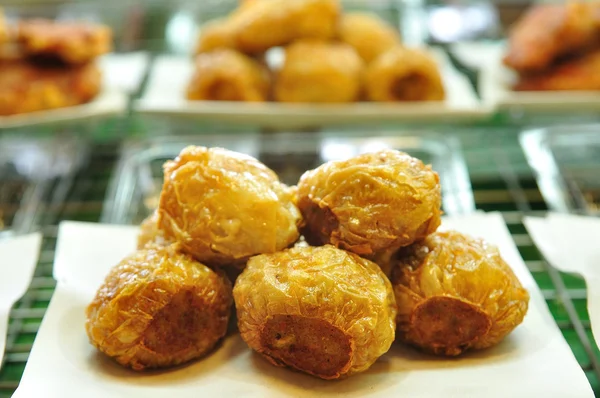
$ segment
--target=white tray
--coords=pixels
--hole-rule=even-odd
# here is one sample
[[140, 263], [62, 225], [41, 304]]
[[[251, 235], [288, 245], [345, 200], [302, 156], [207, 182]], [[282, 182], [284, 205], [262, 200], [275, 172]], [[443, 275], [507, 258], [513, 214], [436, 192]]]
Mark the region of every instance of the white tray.
[[137, 228], [96, 224], [67, 222], [60, 225], [54, 270], [57, 287], [32, 349], [22, 380], [14, 397], [25, 398], [38, 396], [47, 398], [98, 397], [148, 398], [169, 396], [186, 397], [348, 397], [512, 397], [593, 397], [592, 389], [551, 315], [533, 278], [520, 257], [500, 214], [475, 214], [444, 219], [443, 226], [484, 238], [497, 245], [531, 295], [529, 311], [523, 323], [499, 345], [491, 349], [470, 353], [460, 358], [436, 358], [396, 344], [366, 372], [341, 381], [324, 381], [286, 369], [273, 367], [247, 347], [237, 334], [227, 337], [222, 345], [208, 357], [183, 367], [160, 372], [138, 373], [125, 369], [98, 353], [89, 343], [84, 329], [85, 308], [110, 268], [135, 248]]
[[208, 120], [221, 120], [231, 122], [259, 124], [266, 127], [283, 128], [309, 127], [336, 124], [372, 123], [410, 121], [472, 120], [484, 118], [491, 114], [491, 108], [482, 106], [468, 80], [453, 67], [444, 52], [436, 48], [432, 52], [440, 66], [448, 98], [444, 101], [412, 104], [398, 103], [387, 104], [363, 102], [348, 104], [316, 104], [256, 103], [212, 101], [189, 101], [185, 99], [185, 89], [193, 72], [193, 61], [185, 57], [163, 56], [157, 58], [153, 65], [148, 85], [140, 100], [136, 102], [135, 107], [138, 112], [153, 115], [167, 115]]

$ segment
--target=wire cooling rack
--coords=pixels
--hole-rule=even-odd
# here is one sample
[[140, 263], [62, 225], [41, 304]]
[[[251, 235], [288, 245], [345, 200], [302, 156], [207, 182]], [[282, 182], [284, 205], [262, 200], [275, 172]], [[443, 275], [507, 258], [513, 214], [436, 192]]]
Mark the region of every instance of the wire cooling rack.
[[[521, 127], [469, 129], [458, 133], [469, 170], [477, 209], [501, 212], [523, 257], [540, 287], [552, 314], [596, 392], [600, 394], [600, 355], [591, 333], [587, 308], [585, 282], [578, 277], [558, 272], [546, 263], [534, 246], [522, 223], [522, 217], [526, 214], [543, 214], [547, 208], [538, 189], [533, 175], [518, 144], [518, 133]], [[72, 177], [56, 183], [44, 198], [46, 205], [38, 219], [45, 237], [39, 262], [32, 284], [26, 294], [15, 306], [11, 314], [5, 360], [0, 372], [0, 397], [9, 397], [17, 387], [42, 318], [49, 303], [55, 284], [52, 278], [52, 268], [58, 221], [64, 219], [87, 221], [98, 221], [101, 215], [103, 199], [118, 157], [118, 144], [97, 144], [90, 151], [90, 158]]]

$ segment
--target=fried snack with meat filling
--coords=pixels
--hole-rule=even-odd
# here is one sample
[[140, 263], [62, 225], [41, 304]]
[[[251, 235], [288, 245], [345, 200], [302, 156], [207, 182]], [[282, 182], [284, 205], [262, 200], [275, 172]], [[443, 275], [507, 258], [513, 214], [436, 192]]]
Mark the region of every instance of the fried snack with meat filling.
[[339, 16], [341, 11], [338, 0], [255, 0], [246, 3], [230, 16], [231, 22], [235, 27], [235, 36], [236, 48], [243, 52], [253, 54], [262, 53], [273, 47], [286, 45], [295, 40], [309, 38], [326, 40], [335, 37]]
[[401, 40], [399, 32], [376, 15], [367, 13], [349, 13], [342, 16], [339, 31], [339, 36], [340, 40], [352, 46], [358, 53], [364, 61], [368, 64], [380, 55], [394, 47], [401, 44]]
[[144, 219], [140, 225], [140, 231], [138, 235], [138, 239], [137, 248], [141, 249], [150, 244], [160, 246], [168, 245], [173, 243], [172, 241], [168, 241], [164, 236], [164, 232], [159, 228], [158, 221], [158, 212], [154, 210], [154, 212]]
[[17, 34], [18, 40], [22, 44], [26, 52], [31, 55], [57, 57], [67, 63], [74, 64], [79, 64], [88, 62], [103, 54], [110, 52], [112, 48], [112, 33], [109, 27], [80, 22], [63, 22], [39, 19], [20, 21]]
[[438, 174], [419, 160], [405, 153], [390, 149], [360, 155], [344, 161], [331, 161], [303, 174], [298, 184], [298, 204], [306, 223], [303, 233], [309, 243], [316, 245], [328, 243], [361, 255], [376, 255], [380, 252], [397, 249], [424, 238], [435, 231], [440, 224], [441, 189]]
[[397, 331], [399, 340], [416, 346], [426, 351], [439, 355], [456, 356], [470, 349], [483, 349], [497, 344], [521, 323], [528, 309], [529, 295], [512, 270], [501, 257], [498, 249], [482, 240], [472, 238], [457, 232], [439, 232], [429, 236], [423, 241], [402, 249], [392, 273], [392, 282], [398, 306]]
[[235, 266], [242, 264], [253, 255], [278, 251], [295, 243], [299, 236], [298, 226], [301, 222], [301, 214], [296, 206], [293, 190], [281, 183], [274, 172], [252, 157], [223, 149], [190, 146], [184, 149], [175, 160], [166, 162], [164, 166], [164, 182], [159, 207], [159, 226], [163, 230], [166, 239], [180, 242], [184, 250], [202, 262], [211, 265]]
[[514, 88], [515, 91], [593, 91], [600, 90], [600, 49], [595, 51], [563, 61], [553, 66], [546, 70], [537, 73], [522, 75]]
[[187, 89], [187, 99], [194, 100], [235, 101], [262, 102], [268, 99], [270, 84], [269, 72], [257, 61], [234, 50], [226, 49], [220, 49], [211, 52], [198, 55], [196, 59], [195, 71]]
[[433, 58], [423, 50], [413, 49], [397, 46], [381, 55], [368, 65], [366, 72], [366, 93], [369, 100], [381, 102], [414, 101], [442, 101], [445, 97], [445, 92], [440, 72], [438, 66]]
[[356, 101], [360, 95], [364, 69], [364, 64], [356, 52], [351, 46], [341, 43], [324, 42], [312, 40], [297, 41], [285, 49], [285, 60], [282, 68], [277, 75], [274, 90], [276, 100], [281, 102], [300, 103], [344, 103]]
[[325, 379], [335, 379], [367, 370], [379, 357], [388, 351], [395, 337], [395, 324], [396, 308], [390, 283], [377, 265], [358, 256], [329, 246], [294, 248], [271, 254], [260, 255], [250, 259], [246, 268], [239, 277], [234, 288], [234, 295], [240, 333], [245, 342], [275, 366], [286, 366]]
[[181, 364], [200, 357], [208, 353], [226, 333], [232, 302], [231, 284], [221, 272], [216, 272], [178, 251], [177, 245], [165, 247], [148, 247], [129, 256], [111, 270], [87, 310], [86, 330], [92, 345], [122, 365], [139, 371], [144, 369], [166, 367]]
[[508, 50], [503, 60], [505, 65], [518, 71], [532, 71], [545, 69], [561, 56], [576, 53], [582, 50], [598, 44], [600, 37], [599, 24], [600, 2], [589, 2], [571, 1], [564, 4], [542, 4], [534, 5], [516, 24], [511, 30], [509, 37]]
[[0, 61], [0, 116], [4, 116], [67, 107], [83, 104], [93, 99], [101, 89], [101, 73], [97, 66], [93, 64], [66, 67], [59, 65], [43, 66], [25, 61]]

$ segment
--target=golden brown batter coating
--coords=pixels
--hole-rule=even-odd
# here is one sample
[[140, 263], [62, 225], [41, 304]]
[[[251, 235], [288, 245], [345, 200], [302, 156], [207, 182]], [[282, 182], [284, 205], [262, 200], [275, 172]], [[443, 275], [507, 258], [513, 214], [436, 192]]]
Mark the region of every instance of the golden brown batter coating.
[[164, 183], [159, 206], [159, 225], [165, 232], [165, 238], [180, 242], [185, 250], [200, 261], [210, 265], [226, 265], [242, 264], [249, 257], [257, 254], [274, 252], [292, 245], [299, 237], [298, 226], [301, 221], [301, 215], [294, 202], [293, 192], [280, 182], [274, 172], [252, 157], [223, 149], [190, 146], [184, 149], [174, 161], [167, 162], [164, 167]]
[[236, 48], [235, 41], [235, 26], [231, 23], [230, 19], [224, 18], [226, 19], [217, 19], [209, 22], [202, 26], [201, 31], [195, 51], [195, 54], [199, 54], [225, 48], [234, 49]]
[[304, 174], [298, 183], [298, 204], [306, 223], [304, 234], [308, 242], [315, 244], [329, 243], [346, 250], [362, 255], [371, 255], [409, 245], [435, 231], [440, 224], [441, 191], [438, 174], [419, 160], [399, 151], [391, 150], [382, 151], [360, 155], [345, 161], [332, 161]]
[[232, 22], [235, 26], [236, 35], [236, 48], [243, 52], [250, 53], [262, 53], [272, 47], [286, 45], [295, 40], [307, 38], [322, 39], [328, 39], [333, 38], [336, 32], [340, 10], [339, 0], [255, 0], [246, 3], [231, 15]]
[[94, 64], [86, 64], [79, 66], [42, 66], [24, 61], [0, 61], [0, 116], [39, 111], [78, 105], [90, 101], [97, 95], [101, 88], [101, 74], [99, 68]]
[[347, 44], [309, 40], [295, 42], [286, 48], [284, 65], [277, 75], [274, 89], [276, 100], [283, 102], [330, 103], [343, 103], [355, 101], [359, 98], [364, 69], [364, 65], [361, 59], [353, 48]]
[[112, 33], [109, 27], [102, 25], [95, 25], [87, 23], [73, 22], [62, 22], [40, 19], [22, 21], [18, 27], [18, 39], [22, 44], [28, 54], [33, 55], [53, 56], [62, 59], [65, 63], [78, 64], [89, 62], [100, 55], [110, 52], [112, 48]]
[[439, 101], [445, 98], [444, 88], [438, 65], [432, 57], [422, 50], [398, 46], [380, 55], [367, 67], [366, 76], [366, 92], [369, 100], [382, 102], [413, 101]]
[[321, 247], [297, 247], [280, 252], [252, 257], [246, 268], [237, 280], [234, 291], [240, 334], [246, 343], [276, 366], [287, 366], [324, 379], [334, 379], [367, 370], [382, 355], [388, 351], [394, 339], [396, 309], [391, 285], [377, 265], [363, 258], [328, 245]]
[[340, 24], [339, 33], [340, 40], [352, 46], [358, 53], [364, 61], [368, 64], [380, 55], [390, 49], [401, 44], [400, 34], [395, 28], [388, 24], [376, 15], [367, 13], [349, 13], [342, 16]]
[[392, 281], [398, 306], [398, 338], [422, 349], [439, 355], [456, 356], [469, 349], [483, 349], [497, 344], [521, 323], [528, 309], [529, 295], [512, 270], [501, 257], [496, 247], [457, 232], [438, 232], [429, 236], [423, 241], [402, 249], [398, 254], [398, 260], [392, 272]]
[[270, 84], [269, 72], [259, 62], [234, 50], [226, 49], [221, 49], [197, 55], [195, 71], [187, 89], [187, 99], [194, 100], [235, 101], [261, 102], [268, 99]]
[[140, 249], [144, 248], [145, 246], [149, 244], [161, 246], [171, 243], [167, 241], [164, 236], [164, 232], [159, 228], [158, 221], [158, 212], [154, 210], [154, 212], [144, 219], [140, 225], [140, 232], [138, 235], [138, 241], [137, 248]]
[[226, 333], [232, 302], [231, 284], [223, 274], [214, 271], [186, 255], [179, 253], [175, 245], [168, 247], [148, 247], [129, 256], [111, 270], [87, 310], [86, 330], [92, 344], [122, 365], [137, 370], [173, 366], [198, 358], [209, 352]]

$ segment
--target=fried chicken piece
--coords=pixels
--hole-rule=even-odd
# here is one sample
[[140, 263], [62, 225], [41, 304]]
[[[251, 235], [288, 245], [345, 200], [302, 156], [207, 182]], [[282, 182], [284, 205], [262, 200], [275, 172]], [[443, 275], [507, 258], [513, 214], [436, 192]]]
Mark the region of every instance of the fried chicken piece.
[[365, 13], [349, 13], [342, 16], [339, 31], [339, 36], [340, 40], [352, 46], [367, 64], [383, 53], [401, 43], [400, 34], [395, 28], [389, 25], [379, 17], [377, 15]]
[[521, 75], [519, 81], [513, 89], [517, 91], [585, 91], [600, 90], [600, 49], [592, 52], [563, 61], [558, 64], [538, 73]]
[[397, 261], [392, 271], [392, 281], [398, 307], [397, 328], [398, 339], [437, 355], [456, 356], [470, 349], [483, 349], [497, 344], [521, 323], [528, 309], [529, 295], [510, 267], [502, 258], [497, 248], [482, 241], [453, 231], [433, 233], [422, 241], [400, 250]]
[[22, 21], [18, 26], [17, 38], [22, 44], [26, 52], [31, 55], [57, 57], [67, 63], [76, 64], [86, 63], [101, 55], [112, 50], [112, 33], [109, 27], [102, 25], [95, 25], [87, 23], [71, 22], [62, 22], [40, 19]]
[[286, 45], [295, 40], [307, 38], [322, 39], [332, 39], [336, 33], [338, 18], [341, 12], [338, 0], [255, 0], [246, 3], [230, 16], [235, 27], [236, 48], [243, 52], [255, 54], [264, 52], [272, 47]]
[[0, 61], [0, 115], [2, 116], [46, 110], [78, 105], [89, 101], [97, 95], [101, 88], [101, 74], [99, 68], [94, 64], [86, 64], [78, 66], [70, 66], [58, 65], [44, 66], [24, 61]]
[[530, 71], [541, 70], [547, 67], [560, 57], [565, 55], [574, 53], [598, 43], [599, 36], [598, 21], [598, 15], [600, 11], [599, 2], [589, 3], [585, 2], [573, 1], [565, 4], [543, 4], [533, 6], [516, 24], [510, 33], [508, 51], [503, 60], [505, 65], [518, 71]]
[[270, 87], [270, 77], [265, 67], [255, 60], [243, 54], [231, 49], [221, 49], [197, 55], [194, 74], [187, 88], [187, 99], [194, 100], [235, 101], [262, 102], [267, 100]]
[[299, 237], [298, 226], [301, 222], [301, 215], [295, 204], [293, 192], [279, 180], [274, 172], [252, 157], [223, 149], [190, 146], [184, 149], [175, 160], [166, 162], [164, 166], [164, 182], [159, 207], [159, 226], [163, 230], [166, 239], [180, 242], [186, 252], [207, 265], [242, 266], [249, 257], [257, 254], [274, 252], [292, 245]]
[[148, 247], [129, 256], [111, 270], [87, 310], [86, 330], [91, 343], [102, 352], [124, 366], [137, 370], [165, 367], [181, 364], [207, 354], [226, 333], [232, 302], [232, 290], [230, 282], [221, 272], [216, 272], [178, 251], [177, 245], [166, 247]]
[[359, 98], [364, 69], [364, 65], [361, 59], [353, 48], [347, 44], [309, 40], [304, 40], [293, 43], [285, 49], [285, 61], [276, 78], [274, 92], [276, 100], [282, 102], [333, 103], [343, 103], [355, 101]]
[[445, 97], [445, 91], [438, 65], [432, 57], [422, 50], [397, 46], [379, 56], [367, 67], [365, 83], [368, 100], [382, 102], [413, 101], [442, 101]]
[[303, 233], [309, 243], [316, 245], [328, 243], [361, 255], [376, 255], [381, 252], [409, 245], [435, 231], [440, 224], [441, 189], [438, 174], [419, 160], [405, 153], [393, 150], [384, 150], [377, 152], [363, 154], [344, 161], [331, 161], [303, 174], [298, 184], [298, 205], [303, 214], [306, 223]]
[[252, 257], [235, 284], [234, 293], [240, 333], [245, 342], [275, 366], [286, 366], [325, 379], [335, 379], [367, 370], [379, 357], [388, 351], [395, 337], [395, 324], [396, 308], [391, 284], [375, 263], [328, 245], [321, 247], [297, 247], [280, 252]]

